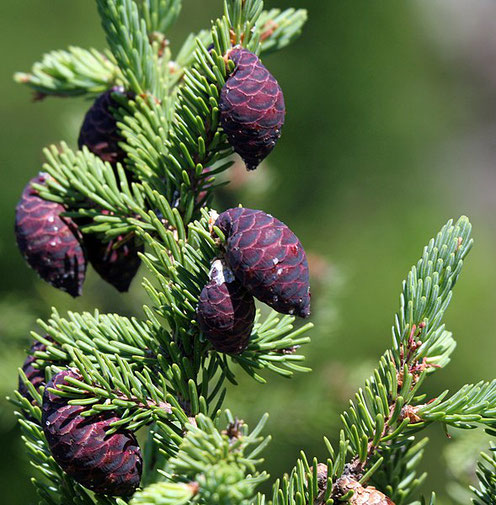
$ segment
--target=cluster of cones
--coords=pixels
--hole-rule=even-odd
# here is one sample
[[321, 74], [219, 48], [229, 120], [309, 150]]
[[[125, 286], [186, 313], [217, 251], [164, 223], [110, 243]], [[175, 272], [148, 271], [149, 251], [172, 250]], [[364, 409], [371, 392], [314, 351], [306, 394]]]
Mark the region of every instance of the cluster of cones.
[[[19, 248], [28, 263], [45, 281], [75, 297], [81, 295], [88, 263], [90, 263], [102, 278], [121, 292], [127, 291], [140, 266], [141, 261], [139, 255], [143, 250], [143, 246], [134, 235], [124, 236], [108, 241], [93, 234], [81, 234], [80, 227], [86, 223], [82, 220], [76, 220], [64, 215], [68, 209], [60, 203], [45, 200], [40, 197], [33, 184], [45, 185], [49, 178], [48, 174], [40, 173], [26, 185], [16, 209], [16, 221], [15, 225], [16, 237]], [[123, 92], [119, 89], [113, 89], [100, 96], [86, 114], [79, 136], [79, 148], [85, 146], [104, 161], [111, 163], [113, 167], [125, 159], [125, 153], [120, 146], [116, 122], [110, 109], [116, 105], [112, 98], [112, 93]], [[102, 209], [102, 214], [108, 212]]]
[[255, 298], [281, 313], [295, 315], [305, 318], [310, 315], [310, 294], [308, 262], [302, 245], [294, 233], [281, 221], [262, 211], [239, 207], [225, 211], [216, 218], [215, 224], [222, 232], [226, 240], [222, 246], [223, 252], [222, 258], [214, 261], [210, 273], [210, 280], [202, 290], [197, 310], [197, 318], [201, 329], [217, 351], [233, 354], [240, 354], [248, 345], [254, 324], [255, 316]]
[[[255, 321], [255, 297], [282, 313], [308, 317], [310, 313], [309, 271], [306, 256], [300, 241], [286, 225], [262, 211], [240, 208], [235, 208], [222, 213], [215, 223], [227, 239], [221, 246], [222, 255], [212, 266], [209, 283], [205, 286], [199, 298], [197, 313], [200, 328], [216, 350], [233, 354], [241, 353], [247, 346]], [[42, 427], [53, 457], [65, 472], [85, 487], [97, 493], [119, 496], [130, 496], [140, 484], [142, 464], [141, 450], [133, 433], [122, 428], [108, 435], [109, 426], [119, 419], [113, 414], [84, 415], [89, 406], [71, 404], [65, 396], [58, 393], [62, 385], [70, 385], [70, 379], [83, 380], [78, 370], [70, 368], [59, 372], [45, 385], [45, 371], [35, 366], [34, 352], [46, 350], [44, 344], [36, 341], [23, 367], [26, 377], [36, 389], [45, 386], [42, 403]], [[94, 234], [83, 234], [80, 229], [85, 223], [66, 216], [67, 208], [62, 204], [42, 199], [33, 184], [45, 185], [49, 180], [49, 174], [40, 173], [27, 184], [16, 210], [16, 237], [21, 252], [29, 264], [45, 281], [75, 297], [81, 294], [88, 261], [103, 278], [122, 292], [127, 290], [140, 265], [139, 253], [143, 251], [143, 245], [133, 235], [106, 241]], [[240, 47], [234, 47], [226, 56], [236, 64], [221, 92], [220, 101], [221, 124], [233, 149], [243, 158], [248, 169], [253, 170], [271, 152], [280, 136], [285, 114], [283, 94], [276, 80], [262, 64], [256, 55]], [[115, 168], [118, 162], [125, 166], [126, 157], [112, 109], [117, 108], [115, 94], [126, 94], [122, 88], [114, 88], [99, 96], [86, 115], [79, 135], [79, 148], [85, 147]], [[18, 392], [30, 401], [34, 401], [22, 380]], [[198, 199], [205, 200], [205, 194], [200, 194]]]

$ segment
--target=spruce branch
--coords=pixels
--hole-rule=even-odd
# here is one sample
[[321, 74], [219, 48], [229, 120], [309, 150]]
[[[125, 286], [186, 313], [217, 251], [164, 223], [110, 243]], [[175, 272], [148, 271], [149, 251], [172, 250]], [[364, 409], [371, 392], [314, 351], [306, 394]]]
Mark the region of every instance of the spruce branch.
[[447, 390], [442, 394], [425, 405], [419, 405], [413, 410], [411, 415], [418, 417], [419, 422], [440, 422], [458, 428], [470, 429], [479, 424], [492, 429], [496, 424], [496, 380], [488, 382], [482, 381], [474, 385], [465, 385], [457, 392], [450, 397], [444, 400], [448, 393]]
[[[225, 83], [226, 65], [222, 57], [210, 54], [198, 38], [192, 66], [187, 69], [174, 101], [175, 113], [171, 123], [169, 114], [164, 114], [163, 110], [172, 110], [172, 103], [160, 103], [166, 98], [168, 86], [164, 77], [160, 77], [161, 94], [151, 91], [152, 97], [147, 96], [145, 91], [152, 88], [146, 83], [139, 89], [135, 84], [129, 89], [142, 97], [128, 104], [129, 109], [120, 111], [120, 127], [125, 141], [123, 145], [138, 173], [150, 175], [150, 171], [159, 179], [165, 181], [160, 188], [169, 201], [177, 200], [177, 205], [186, 222], [194, 218], [203, 203], [197, 196], [203, 191], [211, 192], [216, 188], [210, 181], [206, 181], [205, 170], [217, 165], [210, 176], [225, 170], [229, 165], [220, 163], [233, 152], [220, 132], [218, 102], [220, 90]], [[215, 23], [212, 29], [212, 37], [220, 54], [225, 54], [231, 45], [231, 32], [236, 28], [247, 41], [251, 40], [252, 34], [244, 31], [252, 28], [247, 16], [260, 9], [261, 0], [250, 0], [245, 3], [227, 3], [225, 8], [236, 27], [225, 17]], [[129, 70], [130, 64], [118, 56], [123, 47], [125, 54], [129, 54], [133, 41], [119, 40], [116, 34], [107, 26], [109, 43], [120, 65]], [[136, 21], [129, 31], [142, 41], [140, 47], [152, 51]], [[123, 7], [119, 11], [108, 6], [103, 10], [104, 1], [100, 0], [100, 9], [105, 20], [112, 14], [116, 21]], [[161, 75], [166, 76], [167, 58], [161, 58], [163, 70]], [[136, 5], [128, 0], [126, 6], [137, 16], [137, 11], [131, 7]], [[128, 76], [128, 80], [140, 81], [137, 77]], [[159, 100], [154, 105], [154, 98]]]
[[[318, 488], [315, 465], [312, 471], [303, 456], [289, 476], [274, 485], [273, 505], [308, 503], [324, 504], [339, 501], [361, 504], [361, 496], [377, 493], [378, 504], [383, 495], [373, 488], [363, 488], [370, 479], [399, 503], [404, 503], [414, 492], [426, 475], [416, 477], [415, 469], [423, 452], [424, 441], [414, 446], [413, 434], [428, 424], [416, 414], [423, 410], [427, 414], [438, 406], [445, 413], [437, 416], [458, 425], [472, 421], [484, 422], [493, 394], [492, 383], [466, 387], [443, 405], [444, 394], [430, 406], [421, 404], [426, 395], [419, 395], [419, 389], [427, 376], [448, 363], [455, 344], [451, 334], [445, 328], [442, 319], [452, 297], [452, 290], [460, 274], [464, 259], [474, 243], [470, 238], [471, 226], [466, 217], [461, 217], [455, 224], [451, 219], [424, 249], [422, 257], [412, 268], [403, 284], [400, 306], [393, 328], [393, 348], [383, 355], [378, 368], [356, 395], [349, 408], [342, 416], [344, 428], [341, 432], [338, 452], [325, 440], [329, 455], [326, 468], [327, 474]], [[434, 503], [434, 494], [429, 503]]]
[[41, 61], [34, 64], [30, 73], [16, 73], [14, 77], [17, 82], [28, 86], [35, 91], [35, 99], [41, 99], [47, 96], [59, 96], [63, 97], [83, 95], [95, 96], [114, 86], [122, 83], [121, 73], [111, 54], [93, 49], [87, 49], [71, 46], [66, 50], [53, 51], [44, 55]]
[[[137, 504], [146, 499], [147, 503], [170, 504], [179, 505], [190, 499], [195, 503], [207, 505], [212, 503], [249, 505], [253, 500], [256, 486], [268, 478], [266, 474], [257, 472], [256, 468], [262, 461], [258, 456], [270, 441], [270, 437], [259, 436], [267, 419], [266, 415], [250, 433], [245, 422], [235, 419], [228, 410], [222, 416], [219, 411], [212, 419], [202, 414], [190, 419], [186, 427], [187, 432], [180, 445], [173, 454], [165, 470], [159, 470], [165, 482], [150, 485], [136, 495]], [[159, 443], [169, 438], [169, 433], [163, 429], [163, 423], [158, 423], [156, 436]]]
[[[113, 94], [117, 106], [112, 109], [123, 138], [122, 146], [127, 153], [126, 166], [106, 164], [86, 148], [74, 153], [65, 143], [45, 150], [47, 183], [33, 186], [40, 197], [62, 204], [84, 233], [94, 233], [107, 240], [135, 235], [147, 245], [148, 252], [142, 256], [152, 276], [144, 284], [154, 306], [144, 308], [145, 320], [109, 314], [70, 313], [62, 318], [55, 310], [47, 322], [39, 321], [43, 334], [34, 336], [43, 346], [35, 353], [35, 366], [44, 372], [45, 380], [62, 370], [73, 369], [58, 387], [49, 387], [48, 392], [63, 399], [64, 405], [84, 407], [78, 415], [90, 419], [106, 414], [116, 419], [104, 429], [109, 436], [120, 430], [131, 432], [146, 427], [148, 431], [147, 480], [163, 476], [169, 483], [157, 483], [134, 498], [139, 502], [164, 493], [166, 502], [234, 503], [247, 504], [254, 499], [255, 488], [267, 475], [256, 471], [258, 456], [269, 440], [259, 436], [263, 421], [251, 434], [227, 412], [228, 430], [222, 431], [208, 416], [217, 419], [226, 392], [225, 381], [236, 382], [230, 361], [236, 363], [261, 382], [260, 370], [268, 369], [285, 376], [304, 370], [295, 349], [310, 340], [304, 335], [311, 325], [293, 329], [294, 317], [257, 316], [251, 345], [244, 355], [231, 358], [212, 350], [210, 343], [202, 336], [196, 321], [196, 305], [212, 262], [220, 253], [218, 244], [210, 235], [210, 217], [207, 209], [200, 211], [215, 187], [214, 176], [228, 168], [227, 156], [233, 153], [219, 127], [218, 97], [233, 64], [223, 59], [231, 45], [241, 43], [259, 53], [261, 33], [267, 26], [255, 27], [263, 8], [262, 0], [226, 0], [223, 18], [213, 24], [209, 37], [215, 48], [211, 51], [197, 38], [192, 60], [185, 55], [181, 62], [188, 64], [181, 82], [173, 79], [169, 48], [162, 35], [177, 15], [181, 2], [153, 1], [147, 2], [96, 0], [112, 55], [113, 82], [123, 84], [127, 94]], [[17, 394], [15, 401], [31, 438], [25, 437], [33, 455], [37, 448], [33, 442], [37, 438], [43, 449], [38, 468], [52, 479], [48, 488], [38, 485], [45, 503], [123, 503], [121, 499], [103, 498], [84, 491], [53, 462], [40, 426], [42, 397], [21, 370], [21, 378], [33, 401]], [[64, 83], [52, 82], [53, 89], [83, 89], [76, 72], [63, 72], [53, 59], [49, 61], [65, 79]], [[98, 71], [86, 80], [104, 81]], [[284, 35], [278, 33], [277, 43], [283, 46]], [[45, 74], [56, 76], [46, 63]], [[86, 94], [101, 88], [86, 86]]]
[[490, 442], [489, 453], [481, 453], [480, 460], [478, 463], [478, 468], [476, 472], [479, 483], [479, 487], [471, 487], [472, 492], [474, 493], [475, 497], [472, 501], [475, 505], [493, 505], [496, 501], [496, 443]]
[[47, 160], [43, 168], [51, 177], [45, 186], [35, 185], [42, 198], [63, 203], [68, 207], [67, 216], [83, 219], [82, 232], [99, 233], [109, 239], [141, 230], [158, 234], [164, 227], [157, 215], [157, 211], [161, 213], [162, 221], [167, 220], [167, 225], [176, 229], [183, 229], [184, 225], [177, 211], [171, 207], [165, 197], [147, 184], [130, 183], [122, 166], [118, 163], [116, 171], [110, 164], [103, 161], [85, 148], [77, 152], [72, 151], [64, 142], [58, 146], [52, 146], [43, 151]]
[[[90, 405], [87, 416], [102, 410], [118, 412], [122, 420], [118, 425], [136, 429], [172, 412], [179, 423], [200, 412], [216, 412], [225, 395], [224, 379], [236, 382], [225, 356], [214, 352], [207, 352], [211, 345], [200, 338], [196, 318], [196, 304], [202, 284], [206, 282], [211, 261], [218, 255], [216, 243], [209, 235], [209, 217], [206, 211], [202, 221], [193, 223], [186, 229], [170, 209], [163, 209], [170, 220], [175, 219], [176, 228], [168, 229], [155, 217], [155, 229], [165, 246], [138, 227], [136, 232], [149, 244], [152, 253], [145, 254], [143, 258], [158, 285], [145, 281], [145, 288], [154, 303], [154, 309], [145, 308], [147, 321], [130, 320], [116, 315], [69, 314], [67, 319], [61, 318], [55, 310], [47, 323], [40, 321], [41, 328], [52, 340], [35, 334], [35, 338], [47, 345], [46, 351], [35, 353], [41, 365], [72, 366], [82, 371], [85, 384], [76, 384], [74, 380], [68, 379], [71, 385], [61, 387], [62, 393], [73, 399], [70, 403]], [[255, 323], [251, 346], [241, 355], [232, 359], [258, 381], [264, 381], [258, 372], [265, 368], [285, 376], [307, 369], [297, 364], [304, 358], [294, 353], [295, 348], [309, 341], [305, 334], [312, 325], [293, 330], [293, 317], [286, 316], [279, 320], [272, 312], [264, 322]], [[158, 389], [154, 384], [161, 376], [163, 383]], [[174, 405], [170, 408], [163, 407], [170, 402]]]
[[438, 234], [424, 249], [422, 257], [412, 268], [407, 278], [403, 283], [403, 291], [400, 298], [401, 306], [400, 312], [396, 316], [393, 331], [394, 345], [393, 354], [396, 365], [400, 368], [402, 363], [412, 363], [425, 360], [426, 369], [432, 372], [438, 367], [443, 367], [448, 363], [454, 344], [450, 334], [444, 330], [442, 319], [452, 297], [452, 290], [456, 283], [462, 268], [464, 259], [471, 249], [474, 240], [470, 239], [471, 225], [467, 217], [461, 217], [455, 225], [450, 220]]
[[197, 494], [196, 501], [204, 504], [217, 503], [221, 505], [228, 505], [232, 503], [248, 504], [254, 496], [255, 487], [269, 477], [264, 473], [258, 473], [255, 468], [263, 461], [257, 457], [271, 439], [259, 435], [267, 420], [267, 416], [263, 417], [253, 431], [249, 433], [247, 425], [242, 421], [235, 419], [230, 412], [226, 411], [225, 416], [228, 422], [227, 429], [219, 430], [220, 417], [215, 423], [209, 418], [203, 415], [197, 415], [195, 423], [188, 426], [188, 431], [181, 445], [177, 454], [170, 462], [170, 478], [197, 484]]
[[149, 34], [157, 33], [165, 34], [168, 30], [176, 21], [180, 13], [182, 4], [181, 0], [136, 0], [140, 16], [145, 22]]
[[166, 68], [155, 53], [150, 42], [145, 21], [140, 15], [139, 7], [134, 0], [97, 0], [98, 9], [109, 46], [127, 83], [126, 89], [138, 95], [145, 95], [150, 94], [160, 101], [166, 95], [166, 87], [162, 78], [166, 73]]
[[425, 480], [427, 476], [426, 472], [418, 474], [418, 467], [422, 460], [425, 448], [430, 440], [426, 437], [417, 442], [413, 436], [408, 438], [404, 444], [394, 447], [386, 447], [382, 450], [381, 455], [383, 462], [372, 478], [374, 485], [386, 493], [393, 500], [396, 505], [402, 505], [408, 503]]
[[[238, 44], [258, 54], [260, 53], [260, 41], [263, 27], [256, 27], [263, 10], [263, 2], [259, 0], [230, 0], [225, 2], [224, 16], [213, 24], [211, 33], [212, 49], [208, 51], [203, 41], [197, 38], [197, 46], [194, 54], [192, 66], [185, 71], [177, 95], [174, 118], [167, 142], [168, 178], [175, 185], [168, 191], [178, 195], [178, 207], [187, 222], [193, 217], [202, 203], [197, 200], [198, 193], [206, 190], [207, 196], [215, 190], [216, 185], [205, 179], [205, 171], [209, 169], [208, 176], [214, 176], [230, 166], [224, 162], [233, 152], [219, 126], [219, 103], [220, 91], [224, 85], [229, 72], [234, 68], [232, 63], [226, 63], [225, 56], [232, 46]], [[183, 58], [189, 62], [188, 51], [184, 50]], [[265, 21], [267, 23], [271, 15], [267, 15]], [[188, 42], [187, 48], [193, 48]]]
[[[273, 52], [283, 49], [296, 40], [301, 33], [304, 25], [307, 19], [307, 14], [306, 10], [289, 8], [284, 10], [277, 9], [263, 10], [253, 30], [259, 33], [260, 47], [259, 49], [261, 57]], [[188, 36], [175, 58], [170, 64], [171, 80], [176, 84], [180, 82], [184, 75], [185, 70], [194, 63], [197, 41], [201, 43], [204, 47], [208, 47], [213, 44], [212, 35], [210, 30], [203, 30], [196, 34]]]
[[[45, 344], [47, 350], [35, 352], [35, 356], [43, 361], [56, 363], [70, 360], [70, 347], [84, 351], [86, 357], [91, 357], [91, 352], [108, 352], [116, 355], [123, 359], [131, 359], [146, 363], [148, 358], [157, 347], [153, 330], [147, 323], [140, 321], [136, 318], [128, 318], [114, 314], [100, 314], [97, 310], [93, 314], [85, 312], [81, 314], [68, 311], [67, 318], [61, 317], [56, 309], [52, 309], [52, 313], [47, 322], [41, 320], [37, 321], [44, 333], [43, 335], [33, 334], [35, 339]], [[50, 338], [43, 336], [47, 334]]]
[[299, 9], [289, 8], [284, 10], [274, 9], [262, 12], [256, 24], [256, 30], [260, 30], [261, 55], [269, 54], [274, 51], [281, 50], [293, 42], [301, 33], [303, 26], [307, 20], [308, 15], [306, 9]]
[[[187, 39], [174, 60], [165, 34], [180, 12], [181, 0], [96, 0], [111, 55], [76, 48], [50, 53], [28, 73], [16, 77], [42, 94], [66, 95], [95, 94], [122, 83], [127, 93], [115, 94], [111, 112], [117, 121], [126, 157], [125, 165], [104, 163], [86, 148], [74, 153], [65, 143], [45, 149], [47, 184], [33, 186], [41, 198], [60, 203], [85, 234], [94, 233], [103, 241], [136, 239], [147, 246], [141, 257], [149, 273], [143, 284], [150, 301], [141, 318], [127, 318], [112, 314], [69, 313], [62, 318], [55, 309], [48, 321], [40, 321], [41, 334], [32, 335], [45, 346], [35, 352], [35, 364], [49, 378], [62, 369], [75, 368], [62, 385], [48, 389], [70, 405], [84, 406], [79, 415], [90, 418], [104, 413], [116, 415], [107, 432], [146, 430], [144, 487], [131, 500], [132, 504], [292, 505], [350, 503], [404, 504], [413, 497], [426, 475], [417, 471], [427, 439], [417, 442], [415, 434], [435, 421], [458, 428], [482, 426], [493, 434], [496, 415], [496, 381], [465, 386], [449, 398], [446, 391], [427, 404], [420, 390], [426, 377], [448, 363], [456, 343], [442, 321], [471, 244], [469, 219], [450, 220], [429, 243], [403, 283], [400, 304], [393, 328], [393, 346], [381, 357], [379, 365], [342, 415], [343, 426], [336, 447], [324, 438], [328, 454], [325, 465], [302, 454], [291, 472], [275, 483], [271, 499], [255, 492], [268, 475], [259, 472], [260, 454], [270, 440], [260, 435], [266, 416], [252, 432], [228, 411], [221, 415], [227, 381], [235, 384], [239, 369], [263, 383], [266, 369], [285, 377], [305, 370], [298, 348], [309, 341], [310, 324], [295, 327], [295, 318], [258, 310], [248, 346], [238, 356], [218, 352], [199, 328], [197, 309], [201, 291], [210, 280], [211, 263], [223, 256], [223, 234], [213, 225], [214, 215], [206, 206], [217, 186], [216, 177], [228, 168], [233, 150], [219, 123], [219, 95], [235, 68], [228, 55], [236, 44], [260, 56], [285, 47], [298, 36], [307, 17], [304, 9], [264, 10], [263, 0], [225, 0], [223, 15], [211, 28]], [[43, 386], [37, 391], [22, 369], [19, 377], [30, 396], [14, 395], [26, 446], [42, 478], [35, 481], [43, 504], [123, 505], [126, 501], [88, 493], [61, 470], [50, 455], [40, 422]], [[483, 456], [486, 462], [479, 467], [480, 488], [474, 492], [485, 504], [494, 502], [494, 458]]]
[[451, 334], [444, 329], [442, 319], [452, 297], [452, 290], [460, 274], [464, 259], [470, 250], [473, 242], [470, 238], [471, 226], [466, 217], [461, 217], [456, 224], [450, 220], [424, 250], [421, 259], [412, 268], [403, 286], [403, 292], [400, 299], [401, 308], [393, 328], [393, 349], [382, 358], [380, 367], [367, 382], [364, 390], [360, 390], [350, 408], [343, 416], [345, 431], [357, 456], [352, 463], [351, 472], [360, 477], [371, 456], [385, 443], [392, 444], [401, 442], [404, 436], [403, 432], [410, 422], [407, 409], [414, 401], [420, 386], [428, 374], [447, 364], [454, 345]]
[[82, 151], [73, 152], [63, 141], [59, 146], [53, 145], [43, 151], [47, 161], [42, 168], [52, 177], [47, 182], [46, 187], [42, 186], [35, 187], [43, 198], [63, 203], [68, 207], [76, 209], [89, 208], [97, 206], [109, 211], [123, 215], [127, 215], [133, 212], [144, 214], [143, 207], [143, 198], [140, 192], [132, 189], [127, 182], [127, 178], [122, 167], [118, 165], [117, 176], [112, 166], [108, 163], [104, 162], [85, 147]]
[[[89, 406], [83, 416], [90, 416], [105, 411], [119, 413], [120, 421], [114, 427], [125, 427], [136, 430], [141, 426], [148, 425], [156, 419], [170, 420], [173, 409], [169, 402], [172, 389], [169, 379], [174, 376], [171, 367], [158, 359], [157, 353], [161, 352], [155, 337], [157, 331], [152, 332], [148, 324], [116, 315], [84, 314], [69, 313], [67, 319], [61, 318], [55, 310], [47, 323], [39, 321], [40, 325], [50, 338], [34, 334], [35, 339], [46, 345], [46, 350], [35, 353], [38, 365], [44, 369], [50, 366], [56, 371], [61, 368], [72, 367], [76, 368], [82, 376], [82, 380], [67, 378], [68, 384], [53, 392], [59, 396], [68, 398], [69, 403]], [[179, 413], [180, 422], [184, 420], [184, 412]]]
[[172, 118], [173, 104], [170, 98], [165, 98], [161, 101], [157, 101], [150, 97], [135, 96], [132, 100], [127, 100], [118, 110], [114, 111], [123, 140], [121, 145], [127, 155], [126, 168], [153, 185], [154, 189], [160, 190], [172, 201], [171, 195], [168, 186], [164, 181], [164, 174], [168, 177], [170, 171], [166, 159], [166, 144]]

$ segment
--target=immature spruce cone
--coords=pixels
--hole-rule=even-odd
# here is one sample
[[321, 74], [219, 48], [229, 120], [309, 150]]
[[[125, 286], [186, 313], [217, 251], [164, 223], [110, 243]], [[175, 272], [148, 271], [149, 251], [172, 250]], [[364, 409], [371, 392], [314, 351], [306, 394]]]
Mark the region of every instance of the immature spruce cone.
[[79, 149], [85, 146], [92, 152], [101, 159], [113, 165], [124, 162], [126, 154], [118, 144], [123, 140], [119, 132], [116, 121], [110, 109], [119, 107], [112, 97], [112, 93], [124, 93], [123, 88], [115, 87], [100, 95], [93, 104], [86, 114], [80, 132], [78, 140]]
[[[28, 379], [35, 388], [37, 390], [44, 385], [45, 377], [44, 369], [36, 368], [33, 365], [36, 360], [34, 353], [38, 351], [46, 351], [46, 345], [38, 341], [34, 341], [23, 364], [22, 369]], [[23, 380], [19, 377], [18, 388], [19, 393], [31, 402], [34, 401]]]
[[310, 294], [308, 265], [304, 249], [297, 237], [285, 224], [262, 211], [243, 208], [233, 208], [221, 213], [215, 224], [221, 229], [226, 236], [225, 260], [237, 279], [252, 295], [281, 313], [290, 314], [306, 317], [310, 316]]
[[122, 430], [107, 436], [106, 431], [110, 424], [119, 419], [111, 414], [103, 414], [87, 417], [80, 415], [87, 407], [68, 404], [67, 400], [49, 391], [49, 387], [56, 389], [65, 382], [66, 376], [82, 379], [76, 370], [66, 370], [58, 373], [48, 383], [43, 396], [42, 417], [42, 426], [51, 452], [55, 460], [68, 475], [85, 487], [97, 493], [115, 496], [128, 496], [134, 493], [140, 482], [142, 466], [141, 452], [135, 436], [130, 432]]
[[104, 280], [115, 287], [120, 292], [127, 292], [141, 264], [141, 260], [138, 253], [144, 252], [144, 246], [134, 237], [124, 243], [115, 249], [114, 247], [116, 243], [122, 240], [122, 236], [108, 242], [103, 242], [96, 236], [92, 234], [86, 234], [84, 238], [84, 242], [87, 251], [88, 259], [93, 267]]
[[217, 351], [232, 354], [240, 354], [248, 344], [254, 323], [255, 313], [255, 304], [253, 298], [234, 277], [232, 273], [220, 260], [216, 260], [212, 266], [210, 274], [210, 282], [202, 289], [197, 310], [197, 318], [202, 332], [209, 340]]
[[86, 269], [86, 258], [80, 242], [81, 234], [73, 220], [59, 215], [66, 210], [61, 204], [43, 200], [31, 186], [33, 182], [40, 184], [47, 182], [48, 174], [41, 173], [26, 185], [16, 209], [16, 217], [15, 230], [18, 247], [28, 263], [42, 278], [53, 286], [67, 292], [74, 297], [81, 295]]
[[221, 91], [219, 104], [220, 112], [220, 121], [232, 147], [243, 159], [249, 170], [256, 169], [262, 160], [271, 152], [280, 136], [285, 116], [285, 107], [283, 93], [277, 81], [263, 65], [257, 56], [246, 49], [236, 47], [228, 53], [228, 57], [235, 63], [236, 67], [227, 80]]

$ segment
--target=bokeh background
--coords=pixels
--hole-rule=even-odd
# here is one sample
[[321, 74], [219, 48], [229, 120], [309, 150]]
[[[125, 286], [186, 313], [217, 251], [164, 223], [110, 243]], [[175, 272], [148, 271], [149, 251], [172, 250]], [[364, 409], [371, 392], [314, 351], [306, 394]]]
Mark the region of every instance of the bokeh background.
[[[270, 378], [264, 387], [243, 378], [240, 387], [229, 392], [227, 403], [238, 415], [253, 423], [265, 410], [271, 413], [268, 429], [275, 439], [267, 452], [267, 469], [276, 477], [291, 468], [301, 448], [314, 455], [323, 456], [322, 436], [336, 437], [339, 427], [339, 413], [390, 342], [390, 326], [397, 306], [401, 280], [419, 256], [423, 246], [448, 218], [468, 214], [473, 222], [476, 242], [446, 318], [459, 343], [450, 367], [436, 374], [427, 385], [429, 395], [495, 376], [496, 332], [496, 3], [490, 0], [437, 0], [433, 2], [294, 0], [293, 5], [309, 8], [310, 19], [299, 42], [265, 61], [284, 88], [288, 111], [284, 135], [265, 166], [252, 176], [234, 168], [232, 186], [218, 197], [218, 208], [242, 201], [247, 207], [262, 207], [291, 225], [311, 255], [314, 293], [313, 342], [305, 351], [313, 373], [288, 380]], [[28, 2], [0, 2], [0, 45], [3, 54], [0, 75], [0, 168], [0, 448], [0, 486], [3, 504], [18, 505], [36, 503], [29, 481], [30, 470], [10, 405], [3, 399], [16, 387], [16, 369], [22, 362], [37, 317], [46, 317], [52, 304], [63, 310], [93, 309], [139, 314], [145, 298], [137, 280], [130, 294], [121, 297], [90, 273], [84, 296], [75, 301], [42, 283], [26, 266], [16, 248], [13, 233], [14, 209], [24, 184], [40, 170], [42, 146], [64, 139], [74, 146], [80, 121], [89, 104], [81, 99], [50, 99], [33, 104], [29, 91], [11, 81], [13, 72], [27, 69], [46, 51], [73, 45], [103, 47], [104, 40], [92, 1], [34, 0]], [[437, 490], [443, 504], [469, 502], [457, 483], [474, 477], [471, 456], [488, 442], [479, 436], [449, 438], [437, 427], [428, 433], [433, 441], [422, 466], [430, 472], [424, 491]], [[221, 10], [221, 1], [184, 0], [183, 14], [169, 38], [177, 46], [187, 32], [205, 27]], [[268, 6], [287, 7], [287, 0], [267, 1]]]

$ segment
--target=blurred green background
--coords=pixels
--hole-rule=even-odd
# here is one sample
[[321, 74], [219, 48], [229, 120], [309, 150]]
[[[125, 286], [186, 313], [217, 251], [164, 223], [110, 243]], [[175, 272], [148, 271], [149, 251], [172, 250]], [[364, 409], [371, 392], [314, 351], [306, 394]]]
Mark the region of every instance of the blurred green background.
[[[295, 0], [291, 4], [308, 8], [310, 18], [301, 40], [283, 52], [267, 57], [265, 61], [284, 89], [288, 112], [283, 138], [265, 166], [249, 177], [235, 169], [231, 189], [219, 196], [219, 208], [241, 201], [247, 206], [263, 208], [291, 225], [311, 255], [314, 283], [313, 345], [304, 350], [314, 373], [289, 380], [273, 379], [263, 387], [243, 378], [240, 387], [230, 391], [226, 405], [252, 424], [265, 410], [271, 413], [268, 429], [275, 439], [267, 452], [267, 469], [276, 477], [291, 468], [301, 448], [311, 455], [324, 456], [322, 436], [336, 437], [339, 427], [339, 413], [390, 342], [390, 328], [398, 302], [400, 283], [426, 243], [448, 218], [468, 213], [473, 223], [476, 242], [446, 319], [459, 344], [451, 364], [428, 382], [428, 394], [495, 376], [496, 270], [494, 263], [496, 245], [496, 6], [487, 0], [441, 0], [434, 2]], [[80, 121], [89, 103], [81, 99], [50, 99], [34, 104], [28, 90], [12, 82], [11, 75], [18, 70], [27, 70], [45, 51], [70, 45], [102, 47], [105, 43], [92, 1], [34, 0], [28, 2], [0, 2], [0, 46], [3, 50], [0, 77], [0, 162], [2, 177], [0, 188], [0, 448], [0, 486], [3, 504], [22, 505], [36, 502], [29, 481], [30, 470], [10, 405], [3, 399], [16, 385], [16, 368], [21, 365], [36, 317], [46, 317], [52, 304], [63, 310], [99, 309], [139, 314], [144, 297], [138, 281], [128, 296], [120, 296], [91, 273], [82, 298], [75, 301], [39, 281], [17, 252], [13, 234], [14, 209], [24, 184], [40, 170], [42, 146], [64, 139], [74, 146]], [[428, 433], [433, 441], [423, 464], [430, 474], [424, 491], [438, 490], [443, 504], [468, 501], [459, 491], [454, 479], [469, 479], [474, 469], [464, 455], [486, 445], [484, 439], [450, 440], [437, 427]], [[221, 10], [221, 1], [184, 0], [183, 16], [169, 37], [175, 47], [187, 32], [205, 27]], [[267, 1], [268, 6], [287, 7], [287, 0]]]

